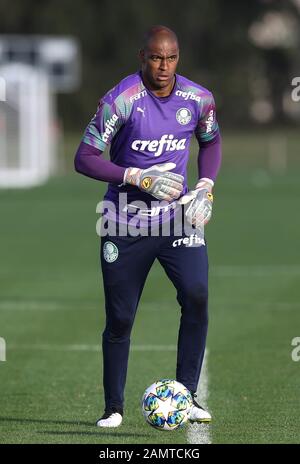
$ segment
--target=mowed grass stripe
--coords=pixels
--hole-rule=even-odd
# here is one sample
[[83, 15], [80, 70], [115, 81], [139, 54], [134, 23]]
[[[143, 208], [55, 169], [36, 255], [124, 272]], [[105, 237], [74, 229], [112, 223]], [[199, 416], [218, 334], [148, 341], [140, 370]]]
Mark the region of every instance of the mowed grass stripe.
[[[80, 305], [76, 305], [66, 302], [58, 302], [30, 301], [20, 301], [12, 300], [10, 301], [0, 301], [0, 311], [47, 311], [97, 311], [98, 309], [99, 302], [94, 302], [94, 305], [89, 306], [85, 304]], [[233, 301], [225, 298], [220, 301], [213, 300], [210, 306], [219, 306], [226, 307], [229, 303], [232, 308], [250, 307], [254, 305], [262, 309], [270, 309], [278, 311], [295, 310], [300, 310], [300, 302], [278, 301], [258, 301], [253, 302], [249, 301]], [[174, 306], [169, 302], [159, 307], [150, 303], [141, 303], [140, 308], [141, 311], [153, 312], [170, 311], [174, 311]]]
[[[104, 410], [100, 347], [105, 313], [99, 266], [99, 239], [94, 231], [98, 216], [95, 212], [96, 203], [102, 198], [106, 185], [75, 175], [53, 180], [45, 186], [24, 191], [0, 192], [1, 240], [0, 280], [2, 301], [24, 301], [45, 302], [44, 308], [59, 305], [55, 310], [41, 310], [37, 307], [17, 312], [11, 305], [0, 312], [0, 336], [7, 338], [8, 360], [0, 364], [0, 428], [0, 441], [4, 443], [145, 443], [186, 443], [187, 431], [164, 434], [152, 429], [145, 424], [140, 411], [140, 400], [144, 389], [159, 377], [175, 377], [176, 351], [131, 351], [126, 390], [126, 416], [120, 430], [100, 432], [94, 428], [94, 422]], [[291, 360], [291, 339], [299, 334], [300, 320], [297, 305], [300, 299], [298, 241], [300, 218], [296, 213], [300, 191], [299, 174], [296, 170], [288, 171], [285, 176], [271, 176], [267, 186], [255, 188], [250, 170], [238, 172], [232, 162], [226, 167], [226, 152], [222, 171], [215, 188], [214, 216], [207, 230], [210, 266], [209, 385], [209, 408], [213, 414], [211, 429], [213, 443], [299, 443], [300, 415], [298, 396], [300, 364]], [[180, 312], [175, 291], [158, 265], [151, 269], [143, 294], [132, 335], [132, 345], [175, 345]], [[8, 350], [10, 345], [85, 345], [98, 347], [95, 351]], [[252, 154], [251, 137], [245, 137], [236, 149], [235, 157], [242, 162], [245, 146]], [[278, 211], [284, 211], [289, 223], [278, 219]], [[197, 179], [190, 177], [190, 186]]]
[[[209, 350], [206, 348], [200, 377], [197, 389], [197, 402], [203, 407], [208, 410], [210, 410], [208, 405], [209, 389], [209, 375], [208, 364]], [[195, 444], [212, 444], [211, 424], [199, 424], [195, 423], [193, 424], [188, 424], [187, 437], [188, 443]]]
[[[37, 351], [41, 350], [52, 351], [79, 351], [98, 352], [102, 350], [101, 345], [88, 345], [82, 344], [66, 345], [44, 344], [12, 344], [7, 347], [8, 350], [30, 350]], [[130, 346], [130, 351], [147, 352], [151, 352], [155, 351], [157, 352], [176, 351], [176, 345], [136, 345], [134, 344]]]

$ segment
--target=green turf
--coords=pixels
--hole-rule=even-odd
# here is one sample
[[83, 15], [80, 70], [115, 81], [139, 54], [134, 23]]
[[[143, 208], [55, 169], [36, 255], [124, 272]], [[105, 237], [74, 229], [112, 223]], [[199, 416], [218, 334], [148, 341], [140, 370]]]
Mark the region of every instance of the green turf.
[[[95, 228], [97, 217], [95, 208], [103, 193], [104, 185], [69, 172], [66, 176], [52, 179], [47, 185], [29, 190], [0, 191], [1, 240], [0, 245], [0, 336], [5, 338], [7, 345], [7, 362], [0, 362], [0, 443], [145, 443], [187, 443], [187, 429], [168, 433], [159, 432], [146, 425], [140, 413], [139, 401], [144, 389], [158, 377], [174, 377], [176, 354], [175, 350], [179, 313], [174, 290], [157, 263], [152, 269], [147, 282], [134, 326], [126, 392], [126, 413], [122, 428], [102, 431], [94, 427], [94, 422], [103, 410], [103, 391], [101, 381], [101, 354], [99, 350], [104, 314], [101, 275], [99, 269], [99, 246]], [[268, 172], [268, 158], [259, 158], [255, 148], [260, 146], [261, 135], [254, 139], [241, 134], [235, 137], [229, 134], [224, 140], [226, 158], [215, 191], [214, 217], [207, 229], [208, 245], [211, 266], [210, 281], [210, 321], [208, 341], [209, 406], [215, 420], [210, 427], [212, 443], [299, 443], [300, 411], [298, 396], [300, 384], [300, 364], [291, 360], [291, 340], [300, 334], [300, 273], [298, 243], [300, 221], [299, 214], [299, 167], [292, 156], [289, 170], [284, 174]], [[141, 351], [137, 348], [145, 345], [168, 346], [169, 350]], [[248, 159], [252, 149], [255, 161], [243, 163], [240, 157]], [[91, 350], [78, 350], [75, 345], [87, 345]], [[297, 145], [293, 134], [291, 154]]]

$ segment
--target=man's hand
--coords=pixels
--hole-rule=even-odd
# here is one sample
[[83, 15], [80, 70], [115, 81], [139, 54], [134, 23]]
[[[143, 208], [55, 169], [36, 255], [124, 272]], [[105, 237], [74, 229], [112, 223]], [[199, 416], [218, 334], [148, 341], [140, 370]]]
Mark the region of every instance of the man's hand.
[[163, 164], [158, 164], [146, 169], [141, 169], [133, 167], [127, 168], [124, 175], [124, 183], [137, 186], [139, 189], [148, 193], [160, 200], [171, 201], [179, 197], [183, 189], [183, 183], [184, 177], [175, 173], [169, 172], [169, 170], [174, 169], [177, 165], [174, 163], [165, 163]]
[[213, 184], [212, 181], [208, 183], [205, 179], [200, 179], [197, 184], [194, 190], [191, 191], [179, 199], [178, 204], [184, 205], [188, 205], [185, 209], [185, 215], [189, 223], [193, 225], [197, 228], [201, 228], [208, 223], [211, 217], [212, 213], [212, 207], [213, 201], [212, 188]]

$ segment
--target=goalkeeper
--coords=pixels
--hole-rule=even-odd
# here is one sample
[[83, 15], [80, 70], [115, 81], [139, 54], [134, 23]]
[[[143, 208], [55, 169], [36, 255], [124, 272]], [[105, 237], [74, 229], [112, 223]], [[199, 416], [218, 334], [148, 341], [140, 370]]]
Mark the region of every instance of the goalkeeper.
[[[212, 93], [203, 87], [176, 73], [179, 56], [178, 40], [174, 32], [163, 26], [153, 26], [145, 35], [140, 52], [141, 70], [125, 78], [105, 95], [99, 102], [96, 113], [88, 125], [75, 157], [75, 169], [81, 174], [108, 183], [105, 200], [109, 206], [106, 215], [109, 222], [117, 225], [115, 234], [110, 230], [101, 239], [101, 261], [105, 298], [106, 324], [102, 338], [103, 362], [103, 381], [105, 397], [105, 412], [97, 422], [98, 427], [117, 427], [121, 425], [124, 413], [124, 394], [130, 345], [130, 336], [137, 308], [146, 279], [153, 263], [157, 259], [176, 288], [181, 314], [178, 341], [176, 380], [184, 384], [192, 393], [194, 402], [189, 418], [191, 422], [210, 422], [211, 414], [200, 406], [195, 399], [205, 350], [208, 322], [208, 262], [205, 238], [197, 239], [196, 235], [211, 218], [213, 201], [212, 190], [221, 163], [221, 143]], [[189, 192], [187, 185], [187, 170], [190, 142], [194, 134], [199, 142], [198, 169], [199, 179], [195, 187]], [[144, 235], [119, 234], [120, 227], [130, 223], [137, 219], [141, 230], [151, 231], [153, 224], [158, 226], [160, 233]], [[182, 215], [194, 233], [187, 233], [183, 230], [179, 238], [174, 231], [175, 219]], [[170, 224], [170, 233], [166, 235], [160, 232], [165, 223]], [[110, 144], [110, 160], [104, 159], [102, 153]], [[126, 197], [125, 207], [120, 199]]]

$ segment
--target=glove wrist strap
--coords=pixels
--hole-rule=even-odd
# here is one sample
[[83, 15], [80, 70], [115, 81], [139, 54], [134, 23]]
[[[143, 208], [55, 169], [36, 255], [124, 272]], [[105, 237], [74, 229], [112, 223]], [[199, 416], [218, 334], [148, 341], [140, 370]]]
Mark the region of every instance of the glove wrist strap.
[[124, 173], [123, 182], [122, 186], [128, 184], [138, 186], [141, 172], [141, 170], [140, 168], [132, 167], [127, 167]]
[[195, 188], [198, 189], [202, 188], [206, 186], [206, 184], [209, 184], [211, 188], [214, 186], [214, 181], [212, 179], [203, 177], [204, 178], [200, 178], [197, 183]]

